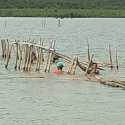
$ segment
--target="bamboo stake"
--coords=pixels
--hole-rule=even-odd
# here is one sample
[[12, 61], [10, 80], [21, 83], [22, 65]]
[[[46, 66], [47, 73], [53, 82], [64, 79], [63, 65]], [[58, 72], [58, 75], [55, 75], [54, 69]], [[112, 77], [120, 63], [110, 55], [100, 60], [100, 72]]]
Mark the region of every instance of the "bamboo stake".
[[28, 71], [29, 67], [28, 69], [29, 65], [30, 57], [30, 47], [28, 45], [27, 50], [27, 55], [26, 64], [25, 71]]
[[9, 62], [12, 49], [13, 45], [14, 44], [12, 44], [8, 52], [7, 57], [6, 63], [5, 66], [6, 70], [8, 67]]
[[77, 65], [78, 60], [78, 56], [76, 56], [75, 59], [74, 66], [73, 67], [72, 74], [75, 75], [75, 73]]
[[42, 59], [41, 61], [41, 56], [42, 52], [41, 54], [42, 49], [39, 47], [39, 55], [38, 62], [37, 71], [40, 71], [40, 67], [41, 63]]
[[18, 51], [18, 47], [19, 49], [18, 43], [16, 43], [16, 60], [15, 67], [14, 67], [16, 71], [17, 69], [17, 65], [19, 58]]
[[[42, 64], [44, 62], [44, 58], [43, 49], [41, 47], [41, 58]], [[41, 44], [43, 47], [43, 42]]]
[[6, 42], [5, 55], [5, 60], [6, 58], [8, 53], [9, 47], [9, 40], [7, 38]]
[[2, 53], [2, 58], [4, 58], [4, 53], [3, 44], [3, 40], [1, 40], [1, 44], [2, 48], [1, 47], [2, 51], [1, 49]]
[[90, 50], [89, 43], [87, 41], [88, 49], [87, 48], [88, 56], [88, 62], [90, 62]]
[[26, 43], [25, 48], [24, 52], [25, 50], [24, 55], [24, 62], [23, 71], [27, 70], [26, 69], [26, 65], [28, 53], [28, 45]]
[[4, 39], [3, 44], [3, 58], [6, 59], [6, 41]]
[[51, 45], [49, 50], [50, 50], [48, 54], [47, 63], [46, 62], [45, 72], [48, 71], [49, 72], [50, 71], [50, 67], [52, 59], [52, 57], [55, 45], [55, 41], [52, 41]]
[[119, 68], [119, 66], [117, 53], [117, 47], [116, 50], [116, 65], [117, 71]]
[[9, 41], [7, 39], [6, 44], [6, 48], [4, 54], [5, 52], [5, 57], [4, 57], [6, 61], [6, 57], [7, 58], [9, 51]]
[[[50, 53], [50, 54], [48, 66], [48, 73], [50, 70], [50, 68], [53, 56], [53, 52]], [[52, 50], [56, 50], [54, 49], [55, 47], [55, 41], [52, 42], [52, 48], [51, 46]]]
[[29, 66], [29, 71], [31, 71], [32, 59], [33, 46], [31, 44], [30, 49], [30, 53]]
[[94, 56], [94, 54], [92, 54], [88, 67], [86, 69], [86, 74], [88, 74], [88, 72], [93, 62], [92, 60]]
[[40, 71], [40, 67], [42, 60], [42, 49], [40, 47], [40, 53], [39, 57], [40, 55], [39, 60], [38, 71]]
[[112, 56], [111, 47], [109, 43], [109, 51], [110, 63], [110, 68], [113, 69]]
[[18, 70], [22, 69], [21, 68], [22, 57], [22, 53], [23, 49], [21, 47], [19, 43], [18, 47], [19, 45], [19, 61]]
[[48, 52], [48, 56], [45, 69], [45, 72], [47, 72], [48, 65], [50, 56], [50, 52]]
[[73, 67], [75, 59], [75, 56], [72, 61], [71, 66], [70, 65], [69, 69], [67, 73], [70, 74], [71, 74]]
[[68, 71], [67, 73], [73, 75], [75, 75], [76, 68], [78, 64], [78, 58], [79, 57], [75, 56], [72, 62], [71, 66]]
[[37, 58], [36, 69], [36, 71], [39, 71], [38, 66], [39, 64], [40, 52], [39, 53], [40, 49], [38, 46], [37, 51], [37, 56], [38, 54]]

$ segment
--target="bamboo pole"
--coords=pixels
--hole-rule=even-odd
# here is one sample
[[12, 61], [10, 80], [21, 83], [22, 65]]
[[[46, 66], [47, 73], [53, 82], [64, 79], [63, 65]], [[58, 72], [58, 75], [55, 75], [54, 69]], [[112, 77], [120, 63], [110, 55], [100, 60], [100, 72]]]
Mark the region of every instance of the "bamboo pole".
[[40, 49], [41, 48], [37, 47], [37, 57], [36, 70], [34, 71], [39, 71], [38, 67], [39, 65], [40, 51], [39, 53]]
[[3, 44], [3, 40], [1, 40], [1, 48], [2, 54], [2, 58], [4, 58], [4, 49]]
[[[48, 66], [48, 73], [50, 71], [50, 67], [52, 62], [53, 54], [53, 52], [50, 52], [50, 54]], [[51, 49], [54, 51], [55, 49], [55, 40], [54, 42], [53, 40]]]
[[78, 64], [78, 58], [79, 57], [75, 56], [69, 69], [67, 73], [73, 75], [75, 75], [76, 68]]
[[41, 61], [42, 54], [41, 56], [42, 52], [41, 54], [42, 49], [39, 47], [39, 55], [38, 62], [37, 71], [40, 71], [40, 67], [41, 63], [42, 59]]
[[28, 45], [27, 50], [27, 55], [26, 64], [25, 71], [28, 71], [29, 67], [28, 69], [30, 57], [30, 47]]
[[68, 70], [67, 73], [70, 74], [71, 74], [75, 60], [76, 57], [74, 57], [72, 61], [71, 65]]
[[25, 45], [24, 56], [24, 62], [23, 71], [26, 71], [26, 66], [28, 53], [28, 44]]
[[40, 47], [40, 51], [39, 64], [38, 69], [40, 72], [40, 68], [42, 61], [42, 53], [43, 55], [42, 50]]
[[112, 56], [111, 47], [109, 43], [109, 52], [110, 64], [110, 68], [113, 69]]
[[77, 65], [78, 60], [78, 56], [76, 56], [75, 59], [74, 66], [73, 64], [72, 74], [75, 75], [75, 73]]
[[6, 59], [9, 49], [9, 40], [7, 38], [6, 40], [5, 44], [6, 42], [5, 54], [5, 59]]
[[29, 66], [29, 71], [31, 71], [32, 62], [32, 58], [33, 46], [31, 44], [30, 49], [30, 53]]
[[19, 45], [19, 61], [18, 70], [22, 69], [21, 68], [22, 56], [23, 49], [19, 43], [18, 47]]
[[2, 57], [4, 60], [5, 56], [5, 40], [1, 40], [2, 48]]
[[90, 47], [88, 42], [87, 41], [88, 50], [87, 48], [88, 58], [88, 62], [90, 62]]
[[101, 84], [113, 87], [117, 87], [125, 89], [125, 81], [111, 80], [106, 80], [102, 78], [100, 78], [100, 77], [96, 75], [93, 75], [88, 78], [89, 80], [89, 81], [93, 82], [91, 81], [95, 82], [99, 82]]
[[52, 59], [52, 57], [55, 45], [55, 41], [52, 41], [50, 47], [49, 51], [50, 50], [48, 53], [48, 56], [45, 69], [45, 72], [49, 72], [50, 71], [50, 67]]
[[[44, 60], [44, 57], [43, 50], [40, 46], [41, 50], [41, 61], [43, 64]], [[43, 42], [41, 44], [43, 47]]]
[[18, 51], [19, 47], [18, 43], [14, 44], [16, 45], [16, 60], [15, 67], [14, 67], [16, 71], [17, 69], [18, 62], [19, 58], [19, 54], [18, 56], [19, 52], [18, 54], [19, 49]]
[[13, 47], [13, 43], [9, 49], [7, 56], [7, 58], [5, 66], [6, 70], [8, 68], [9, 60], [10, 60], [11, 52]]
[[5, 43], [6, 45], [6, 49], [4, 51], [4, 56], [5, 54], [4, 58], [6, 62], [6, 60], [9, 52], [9, 41], [7, 39]]
[[119, 65], [118, 61], [117, 48], [116, 49], [116, 69], [119, 70]]
[[88, 67], [86, 69], [86, 73], [87, 75], [90, 68], [92, 65], [93, 61], [92, 60], [94, 56], [94, 54], [92, 54]]
[[2, 43], [3, 47], [3, 54], [2, 56], [5, 60], [6, 58], [6, 41], [4, 39]]

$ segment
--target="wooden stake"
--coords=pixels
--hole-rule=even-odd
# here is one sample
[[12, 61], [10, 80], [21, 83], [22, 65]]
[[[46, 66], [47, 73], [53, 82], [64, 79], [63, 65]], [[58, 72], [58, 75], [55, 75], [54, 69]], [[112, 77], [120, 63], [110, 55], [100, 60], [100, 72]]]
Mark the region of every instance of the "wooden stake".
[[8, 55], [9, 51], [9, 41], [7, 39], [5, 43], [6, 45], [6, 47], [4, 51], [6, 52], [4, 52], [5, 54], [4, 58], [6, 59]]
[[4, 39], [3, 44], [3, 57], [5, 60], [7, 55], [6, 54], [6, 41]]
[[73, 75], [75, 75], [76, 68], [78, 64], [78, 58], [79, 57], [75, 56], [69, 69], [67, 73]]
[[40, 51], [40, 48], [38, 46], [37, 51], [37, 56], [38, 54], [37, 58], [36, 69], [36, 71], [39, 71], [38, 67], [39, 65]]
[[86, 70], [86, 73], [87, 75], [90, 68], [92, 65], [93, 61], [92, 60], [94, 56], [94, 54], [92, 54], [89, 64]]
[[72, 74], [75, 75], [75, 73], [78, 61], [78, 56], [76, 56], [75, 59], [74, 66], [73, 67]]
[[7, 68], [9, 63], [11, 52], [13, 47], [13, 43], [9, 49], [7, 56], [6, 64], [5, 65], [6, 70]]
[[5, 59], [6, 59], [9, 49], [9, 40], [7, 39], [5, 43], [6, 43], [5, 54]]
[[26, 64], [25, 71], [28, 71], [29, 70], [29, 66], [30, 56], [30, 47], [28, 45], [27, 50], [27, 55]]
[[2, 48], [1, 47], [2, 51], [1, 49], [2, 53], [2, 58], [4, 58], [4, 54], [3, 45], [3, 40], [1, 40], [1, 44]]
[[31, 44], [30, 49], [30, 53], [29, 66], [29, 71], [31, 71], [32, 59], [33, 46]]
[[27, 70], [26, 69], [26, 65], [28, 53], [28, 45], [26, 43], [25, 47], [24, 58], [24, 64], [23, 71]]
[[16, 43], [16, 59], [15, 68], [14, 66], [15, 70], [17, 70], [17, 66], [19, 58], [18, 51], [18, 43]]
[[19, 45], [19, 61], [18, 70], [22, 69], [21, 68], [22, 56], [23, 47], [22, 49], [19, 43], [18, 47]]
[[42, 52], [41, 54], [42, 50], [39, 46], [39, 56], [38, 60], [39, 58], [38, 63], [39, 61], [38, 65], [37, 70], [40, 71], [40, 67], [42, 59], [41, 61], [42, 54], [41, 56]]
[[[50, 67], [52, 62], [53, 54], [53, 53], [54, 52], [50, 52], [50, 55], [48, 65], [48, 73], [50, 71]], [[55, 51], [54, 47], [55, 49], [55, 41], [52, 42], [52, 48], [51, 46], [52, 50], [53, 51]]]
[[48, 53], [47, 64], [46, 62], [45, 72], [48, 71], [49, 72], [50, 71], [50, 67], [52, 59], [54, 49], [55, 45], [55, 41], [52, 41], [50, 48], [50, 51]]
[[42, 54], [42, 48], [40, 48], [40, 52], [39, 59], [39, 64], [38, 69], [40, 72], [40, 66], [43, 60], [42, 61], [42, 56], [43, 52]]
[[75, 56], [72, 61], [71, 66], [70, 65], [69, 69], [67, 73], [70, 74], [71, 74], [73, 67], [75, 59]]
[[116, 50], [116, 65], [117, 71], [119, 68], [119, 66], [117, 53], [117, 47]]
[[87, 41], [88, 49], [87, 48], [88, 56], [88, 62], [90, 62], [90, 50], [89, 43]]
[[112, 56], [111, 48], [109, 44], [109, 53], [110, 61], [110, 65], [111, 69], [113, 69]]
[[[44, 58], [43, 49], [41, 47], [41, 58], [42, 64], [44, 62]], [[43, 42], [41, 44], [43, 47]]]

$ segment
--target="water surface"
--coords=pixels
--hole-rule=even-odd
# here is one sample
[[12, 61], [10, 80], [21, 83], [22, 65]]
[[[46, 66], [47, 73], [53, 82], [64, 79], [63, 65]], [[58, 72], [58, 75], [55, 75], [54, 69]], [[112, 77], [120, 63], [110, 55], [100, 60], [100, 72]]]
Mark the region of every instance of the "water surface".
[[[3, 125], [112, 125], [125, 125], [124, 115], [125, 117], [125, 91], [118, 88], [114, 88], [106, 86], [100, 85], [99, 83], [86, 81], [84, 79], [84, 73], [80, 72], [80, 76], [76, 75], [78, 79], [74, 79], [69, 76], [62, 76], [58, 77], [51, 74], [53, 73], [46, 74], [40, 73], [42, 74], [31, 72], [33, 73], [26, 73], [22, 72], [14, 71], [14, 64], [8, 66], [9, 70], [4, 70], [4, 61], [0, 58], [0, 124]], [[29, 39], [38, 41], [41, 38], [44, 42], [45, 46], [48, 46], [48, 43], [52, 40], [56, 40], [56, 47], [57, 51], [70, 56], [75, 55], [79, 55], [81, 61], [86, 60], [87, 50], [87, 41], [90, 43], [91, 53], [94, 53], [95, 59], [104, 62], [108, 62], [108, 45], [110, 44], [112, 48], [114, 60], [115, 65], [115, 49], [117, 46], [120, 66], [119, 72], [113, 71], [103, 71], [102, 75], [106, 77], [111, 77], [114, 79], [124, 79], [125, 74], [125, 70], [124, 66], [125, 62], [125, 18], [116, 18], [118, 19], [113, 18], [103, 19], [98, 18], [74, 19], [61, 19], [60, 25], [58, 19], [52, 18], [18, 18], [10, 17], [12, 18], [5, 17], [7, 18], [0, 18], [0, 38], [7, 38], [12, 40], [17, 39], [23, 40]], [[36, 78], [32, 79], [28, 78], [20, 78], [20, 76], [43, 76], [46, 78]]]

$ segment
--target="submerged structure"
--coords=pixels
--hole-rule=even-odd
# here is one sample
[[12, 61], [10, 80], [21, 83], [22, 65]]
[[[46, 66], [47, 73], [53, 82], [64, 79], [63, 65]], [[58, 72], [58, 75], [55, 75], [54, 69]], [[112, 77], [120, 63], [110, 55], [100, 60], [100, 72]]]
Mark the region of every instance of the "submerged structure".
[[[7, 39], [1, 39], [1, 47], [2, 57], [5, 63], [5, 67], [7, 70], [11, 59], [15, 60], [14, 61], [14, 69], [17, 70], [22, 71], [29, 72], [33, 71], [40, 72], [41, 70], [45, 72], [50, 72], [52, 66], [55, 61], [59, 59], [63, 59], [68, 68], [67, 69], [67, 74], [71, 75], [75, 75], [76, 71], [76, 69], [78, 66], [83, 73], [83, 76], [88, 78], [88, 80], [93, 81], [93, 79], [98, 82], [105, 85], [109, 85], [109, 86], [125, 88], [125, 81], [113, 80], [106, 80], [99, 77], [99, 74], [100, 70], [104, 70], [106, 66], [107, 67], [113, 69], [114, 67], [112, 63], [112, 59], [111, 48], [109, 44], [109, 52], [110, 62], [106, 64], [104, 63], [98, 63], [93, 61], [94, 55], [93, 53], [91, 56], [89, 49], [89, 43], [88, 46], [88, 51], [87, 49], [88, 56], [88, 60], [87, 62], [83, 62], [79, 61], [79, 57], [78, 56], [74, 56], [73, 58], [66, 55], [60, 53], [56, 51], [55, 46], [55, 42], [56, 41], [52, 40], [49, 47], [48, 48], [44, 47], [44, 45], [42, 41], [38, 41], [36, 44], [34, 41], [26, 41], [16, 40], [12, 41]], [[117, 70], [119, 69], [117, 53], [117, 49], [116, 51], [116, 66]]]

